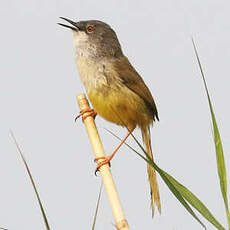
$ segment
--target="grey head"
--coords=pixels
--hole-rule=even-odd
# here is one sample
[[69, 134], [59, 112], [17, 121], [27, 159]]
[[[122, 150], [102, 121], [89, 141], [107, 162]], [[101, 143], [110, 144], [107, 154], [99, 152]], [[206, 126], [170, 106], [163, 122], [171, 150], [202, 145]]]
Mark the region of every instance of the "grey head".
[[61, 23], [57, 23], [62, 26], [71, 29], [73, 32], [75, 49], [76, 47], [77, 56], [81, 56], [89, 58], [107, 58], [111, 57], [118, 58], [123, 55], [122, 52], [121, 47], [115, 32], [109, 25], [101, 21], [96, 20], [92, 20], [75, 22], [66, 18], [60, 17], [71, 25], [66, 25]]

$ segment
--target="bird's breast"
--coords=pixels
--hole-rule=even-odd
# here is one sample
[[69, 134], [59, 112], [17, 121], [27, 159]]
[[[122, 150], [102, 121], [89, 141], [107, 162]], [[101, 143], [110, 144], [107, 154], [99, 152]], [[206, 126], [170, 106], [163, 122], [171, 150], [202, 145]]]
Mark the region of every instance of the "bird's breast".
[[92, 60], [81, 57], [83, 58], [77, 58], [77, 65], [80, 77], [88, 93], [88, 91], [92, 90], [90, 89], [101, 88], [102, 85], [106, 85], [107, 84], [107, 80], [103, 73], [103, 65], [102, 63], [98, 63]]
[[[86, 89], [88, 96], [93, 107], [98, 114], [105, 119], [109, 121], [117, 124], [122, 126], [126, 126], [131, 125], [136, 126], [149, 125], [152, 121], [152, 116], [147, 108], [145, 103], [141, 97], [127, 87], [121, 80], [115, 71], [111, 69], [112, 67], [100, 62], [96, 63], [89, 60], [84, 60], [84, 58], [78, 58], [77, 63], [80, 76], [83, 83]], [[105, 66], [110, 69], [108, 77], [105, 70]]]
[[123, 126], [127, 126], [131, 125], [134, 126], [139, 125], [137, 126], [149, 125], [152, 121], [151, 115], [147, 109], [145, 104], [143, 100], [137, 95], [125, 86], [119, 85], [117, 87], [113, 87], [109, 85], [105, 85], [100, 88], [91, 88], [87, 93], [93, 107], [98, 114], [105, 119], [109, 121], [117, 124]]

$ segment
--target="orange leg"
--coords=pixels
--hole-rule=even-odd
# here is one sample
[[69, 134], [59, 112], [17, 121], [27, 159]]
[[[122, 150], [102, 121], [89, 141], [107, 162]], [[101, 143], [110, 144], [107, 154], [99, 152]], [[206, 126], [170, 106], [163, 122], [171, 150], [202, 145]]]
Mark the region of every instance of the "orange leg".
[[[82, 118], [84, 121], [87, 117], [92, 116], [94, 118], [95, 118], [97, 114], [94, 110], [95, 109], [84, 109], [86, 110], [82, 110], [79, 115], [75, 118], [75, 123], [76, 121], [76, 120], [82, 116]], [[86, 113], [89, 113], [87, 115], [83, 115]]]
[[116, 148], [113, 152], [112, 154], [107, 157], [103, 157], [95, 158], [95, 160], [96, 162], [101, 159], [105, 159], [102, 162], [98, 163], [98, 165], [95, 171], [95, 175], [100, 168], [102, 166], [106, 164], [109, 164], [110, 167], [110, 162], [113, 157], [114, 157], [117, 152], [127, 139], [133, 131], [135, 128], [135, 126], [130, 126], [132, 127], [128, 128], [128, 132], [121, 142]]

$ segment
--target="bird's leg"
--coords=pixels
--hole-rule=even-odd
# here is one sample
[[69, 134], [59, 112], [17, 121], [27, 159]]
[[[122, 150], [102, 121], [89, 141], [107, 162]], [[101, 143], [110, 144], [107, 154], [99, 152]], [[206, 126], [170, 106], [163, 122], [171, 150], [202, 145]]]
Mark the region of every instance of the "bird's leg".
[[[109, 164], [110, 167], [110, 162], [113, 157], [114, 157], [117, 152], [127, 139], [133, 131], [134, 130], [136, 126], [133, 125], [128, 127], [127, 126], [128, 132], [124, 138], [123, 138], [121, 142], [116, 148], [113, 152], [112, 154], [107, 157], [103, 157], [95, 158], [95, 160], [93, 160], [98, 163], [97, 169], [96, 167], [95, 173], [95, 175], [100, 168], [102, 166], [106, 164]], [[98, 160], [101, 160], [102, 159], [104, 160], [99, 163], [98, 162]]]
[[[75, 123], [76, 121], [76, 120], [82, 116], [82, 118], [84, 121], [87, 117], [92, 116], [95, 120], [95, 118], [97, 114], [94, 109], [85, 109], [81, 111], [79, 115], [75, 118]], [[84, 116], [85, 113], [89, 113], [85, 115]]]

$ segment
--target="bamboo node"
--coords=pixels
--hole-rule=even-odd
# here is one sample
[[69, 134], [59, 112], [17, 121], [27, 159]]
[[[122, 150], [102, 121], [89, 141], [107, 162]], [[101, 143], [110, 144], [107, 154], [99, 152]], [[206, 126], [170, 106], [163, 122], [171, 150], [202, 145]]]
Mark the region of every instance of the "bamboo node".
[[116, 223], [116, 226], [117, 230], [124, 230], [129, 229], [127, 220], [125, 219], [122, 220]]

